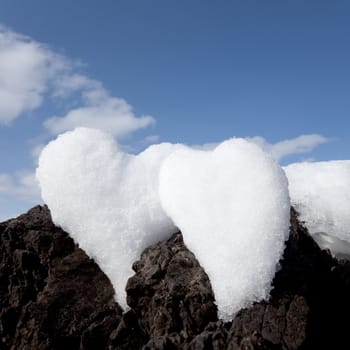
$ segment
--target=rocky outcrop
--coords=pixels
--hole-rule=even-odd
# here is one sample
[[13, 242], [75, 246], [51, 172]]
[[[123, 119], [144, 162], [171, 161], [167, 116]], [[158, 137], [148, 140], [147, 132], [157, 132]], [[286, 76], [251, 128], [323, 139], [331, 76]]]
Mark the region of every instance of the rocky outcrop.
[[124, 313], [113, 300], [114, 291], [109, 281], [94, 262], [88, 258], [82, 250], [78, 248], [65, 232], [53, 225], [47, 208], [38, 206], [18, 218], [0, 224], [0, 349], [185, 349], [189, 350], [210, 349], [345, 349], [350, 346], [347, 334], [347, 322], [342, 321], [350, 314], [350, 262], [335, 260], [328, 251], [321, 251], [302, 225], [298, 222], [296, 213], [292, 210], [290, 235], [279, 270], [274, 278], [270, 301], [260, 302], [240, 311], [232, 322], [225, 323], [217, 319], [216, 308], [209, 280], [192, 253], [185, 246], [180, 233], [176, 234], [168, 240], [147, 248], [133, 267], [135, 275], [129, 279], [126, 288], [130, 310]]
[[[148, 349], [158, 348], [181, 347], [196, 335], [202, 332], [208, 323], [217, 320], [217, 311], [209, 279], [193, 255], [184, 244], [181, 234], [177, 233], [167, 241], [159, 243], [145, 250], [140, 260], [134, 264], [135, 275], [129, 279], [126, 287], [128, 304], [134, 311], [144, 332], [149, 335], [150, 341], [147, 345]], [[165, 344], [160, 346], [155, 344]]]
[[107, 347], [109, 335], [118, 325], [122, 315], [122, 311], [113, 299], [113, 290], [108, 279], [93, 261], [89, 259], [83, 251], [76, 246], [66, 233], [53, 225], [47, 208], [38, 206], [16, 219], [0, 224], [0, 341], [0, 349], [80, 349], [102, 349]]

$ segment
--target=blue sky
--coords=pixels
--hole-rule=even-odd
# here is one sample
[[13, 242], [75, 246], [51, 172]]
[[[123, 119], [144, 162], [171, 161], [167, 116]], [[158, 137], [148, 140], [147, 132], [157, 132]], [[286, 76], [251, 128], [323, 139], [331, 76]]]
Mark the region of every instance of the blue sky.
[[[111, 130], [119, 141], [135, 152], [147, 147], [148, 143], [165, 141], [198, 144], [217, 142], [233, 136], [246, 137], [260, 136], [259, 142], [269, 147], [283, 140], [293, 140], [280, 152], [281, 164], [308, 159], [318, 160], [349, 159], [350, 71], [350, 7], [349, 1], [300, 1], [213, 1], [201, 0], [105, 1], [89, 0], [32, 1], [2, 0], [0, 13], [1, 33], [0, 46], [0, 219], [20, 213], [39, 201], [32, 176], [39, 148], [61, 132], [80, 124], [98, 125]], [[305, 139], [299, 135], [314, 135]]]

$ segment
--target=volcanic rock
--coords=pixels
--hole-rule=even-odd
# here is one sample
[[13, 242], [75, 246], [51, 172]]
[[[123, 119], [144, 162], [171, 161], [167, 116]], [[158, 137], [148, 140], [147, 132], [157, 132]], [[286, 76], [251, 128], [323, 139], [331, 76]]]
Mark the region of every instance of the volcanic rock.
[[216, 307], [209, 279], [194, 256], [186, 247], [179, 233], [146, 249], [133, 267], [135, 275], [130, 278], [126, 287], [129, 310], [123, 310], [114, 302], [114, 290], [108, 279], [99, 268], [73, 241], [64, 231], [54, 226], [47, 207], [37, 206], [24, 215], [0, 224], [0, 349], [8, 350], [27, 349], [182, 349], [192, 350], [209, 349], [215, 350], [230, 349], [345, 349], [350, 347], [346, 318], [350, 313], [350, 261], [333, 259], [329, 251], [322, 251], [297, 219], [297, 214], [292, 208], [290, 236], [278, 271], [275, 276], [270, 300], [260, 302], [240, 311], [232, 322], [225, 323], [217, 318]]
[[47, 207], [37, 206], [24, 215], [20, 216], [16, 219], [0, 224], [0, 349], [80, 349], [102, 349], [107, 347], [109, 335], [119, 323], [123, 312], [114, 301], [113, 297], [114, 293], [109, 281], [95, 263], [87, 257], [85, 253], [75, 245], [71, 238], [63, 231], [53, 225]]

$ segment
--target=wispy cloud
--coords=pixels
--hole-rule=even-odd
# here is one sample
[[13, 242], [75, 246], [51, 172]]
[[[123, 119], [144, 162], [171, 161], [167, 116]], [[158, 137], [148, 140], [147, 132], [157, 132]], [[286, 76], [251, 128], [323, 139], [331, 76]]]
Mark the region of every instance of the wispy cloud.
[[[28, 170], [23, 171], [19, 171], [12, 174], [8, 173], [0, 173], [0, 194], [7, 195], [20, 200], [35, 204], [40, 202], [40, 191], [36, 180], [34, 171]], [[249, 140], [259, 145], [266, 151], [271, 153], [276, 160], [280, 160], [289, 155], [306, 153], [310, 152], [319, 145], [329, 141], [329, 139], [320, 135], [303, 135], [292, 139], [284, 140], [274, 144], [268, 143], [264, 138], [260, 137], [246, 138]], [[192, 146], [194, 148], [204, 150], [209, 150], [214, 149], [217, 145], [217, 143], [210, 143], [208, 144]], [[32, 157], [36, 160], [43, 146], [44, 145], [39, 145], [32, 150]], [[150, 143], [158, 141], [158, 137], [155, 135], [151, 135], [148, 139], [149, 144]]]
[[85, 91], [83, 93], [84, 105], [80, 107], [70, 110], [65, 116], [59, 117], [55, 116], [45, 121], [44, 126], [53, 134], [58, 134], [75, 128], [81, 126], [96, 128], [110, 133], [117, 137], [125, 136], [139, 129], [145, 128], [155, 123], [154, 117], [146, 116], [136, 117], [131, 106], [123, 99], [111, 97], [103, 88]]
[[27, 171], [20, 171], [13, 173], [15, 174], [0, 173], [0, 194], [3, 194], [15, 197], [15, 198], [25, 200], [32, 202], [40, 202], [40, 193], [37, 181], [35, 175], [34, 171], [25, 170]]
[[[11, 126], [16, 119], [25, 114], [34, 111], [42, 106], [47, 98], [57, 102], [57, 108], [62, 105], [66, 107], [65, 112], [51, 113], [43, 123], [48, 138], [79, 126], [94, 127], [111, 133], [118, 138], [125, 136], [137, 130], [146, 128], [155, 124], [155, 119], [150, 115], [139, 116], [135, 115], [132, 106], [123, 99], [113, 96], [100, 81], [92, 79], [82, 72], [82, 65], [56, 52], [46, 45], [38, 42], [29, 37], [16, 33], [5, 27], [0, 25], [0, 126]], [[27, 201], [38, 202], [40, 197], [33, 169], [11, 173], [0, 173], [0, 194]], [[295, 138], [271, 144], [261, 137], [250, 138], [279, 160], [293, 154], [309, 153], [316, 147], [330, 140], [325, 137], [317, 134], [300, 136]], [[32, 149], [33, 167], [43, 146], [39, 144]], [[144, 143], [153, 143], [158, 141], [158, 135], [151, 135], [144, 139]], [[217, 144], [208, 144], [196, 147], [203, 149], [212, 149]], [[45, 142], [40, 138], [40, 143]]]
[[145, 140], [144, 140], [146, 144], [153, 144], [159, 142], [160, 136], [158, 135], [147, 135], [149, 136], [145, 137]]
[[[46, 139], [40, 138], [40, 143], [32, 148], [33, 169], [43, 146], [49, 138], [63, 132], [81, 126], [97, 128], [111, 133], [118, 138], [129, 134], [139, 129], [147, 128], [155, 123], [155, 119], [151, 116], [136, 116], [131, 105], [121, 98], [115, 97], [103, 86], [102, 82], [93, 79], [82, 73], [83, 68], [82, 64], [54, 51], [49, 47], [27, 36], [19, 34], [0, 24], [0, 126], [10, 127], [16, 119], [38, 109], [49, 99], [54, 102], [57, 108], [56, 116], [48, 115], [43, 125], [47, 131]], [[36, 203], [40, 201], [39, 189], [35, 178], [34, 169], [7, 173], [0, 173], [0, 195], [4, 198], [11, 198], [15, 201], [23, 201], [27, 203]], [[64, 112], [58, 112], [64, 105]]]
[[67, 63], [63, 56], [56, 54], [44, 45], [37, 42], [26, 36], [21, 35], [7, 29], [0, 25], [0, 124], [9, 124], [15, 119], [25, 112], [31, 111], [39, 107], [42, 103], [44, 95], [47, 91], [49, 85], [49, 81], [53, 79], [55, 75], [66, 70]]
[[28, 37], [16, 33], [0, 25], [0, 123], [7, 125], [24, 113], [32, 111], [40, 107], [45, 99], [49, 97], [66, 101], [66, 106], [73, 94], [77, 101], [72, 109], [62, 115], [50, 116], [44, 123], [45, 128], [53, 135], [81, 126], [92, 127], [107, 131], [118, 137], [124, 136], [137, 130], [145, 128], [154, 124], [156, 119], [148, 115], [138, 117], [134, 114], [132, 106], [123, 99], [112, 96], [104, 87], [100, 81], [94, 80], [79, 72], [79, 66], [71, 60], [64, 56], [56, 53], [43, 44], [39, 43]]
[[274, 144], [268, 143], [264, 138], [259, 136], [250, 138], [247, 139], [261, 146], [265, 151], [270, 153], [276, 160], [280, 161], [284, 158], [291, 155], [308, 153], [310, 152], [320, 145], [326, 143], [330, 141], [330, 139], [321, 135], [317, 134], [311, 134], [307, 135], [303, 135], [296, 137], [292, 139], [288, 139], [278, 142]]
[[[293, 155], [300, 154], [304, 154], [312, 152], [315, 148], [322, 144], [329, 142], [331, 139], [318, 134], [310, 134], [308, 135], [301, 135], [297, 137], [290, 139], [283, 140], [279, 142], [275, 143], [269, 143], [265, 138], [260, 136], [250, 137], [246, 137], [247, 140], [256, 144], [262, 148], [265, 151], [269, 153], [278, 161], [280, 161], [286, 157]], [[211, 150], [215, 148], [219, 143], [214, 142], [201, 145], [192, 145], [191, 147], [196, 149], [205, 150]], [[312, 159], [311, 157], [306, 159]]]

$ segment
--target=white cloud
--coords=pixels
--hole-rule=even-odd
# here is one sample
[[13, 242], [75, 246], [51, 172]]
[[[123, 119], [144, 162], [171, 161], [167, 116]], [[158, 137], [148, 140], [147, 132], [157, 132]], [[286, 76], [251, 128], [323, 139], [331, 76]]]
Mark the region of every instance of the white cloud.
[[0, 124], [8, 124], [25, 112], [31, 111], [39, 107], [42, 103], [44, 95], [48, 88], [49, 81], [58, 73], [65, 70], [67, 62], [62, 56], [56, 54], [43, 45], [34, 41], [28, 37], [15, 33], [0, 25]]
[[0, 193], [7, 193], [13, 185], [11, 176], [7, 174], [1, 174], [0, 172]]
[[8, 195], [18, 199], [26, 200], [31, 202], [36, 203], [40, 201], [40, 193], [38, 183], [35, 177], [34, 171], [25, 170], [16, 172], [14, 174], [0, 173], [0, 194]]
[[16, 33], [0, 25], [0, 124], [9, 124], [23, 113], [32, 111], [41, 106], [44, 100], [48, 96], [64, 100], [67, 107], [69, 100], [74, 94], [76, 106], [61, 116], [53, 116], [44, 122], [44, 126], [54, 135], [80, 126], [92, 127], [110, 132], [115, 136], [119, 137], [147, 127], [155, 123], [154, 117], [148, 116], [136, 117], [131, 106], [123, 99], [111, 96], [100, 81], [94, 80], [78, 72], [79, 66], [67, 57], [57, 54], [46, 46], [28, 37]]
[[290, 155], [297, 154], [302, 154], [310, 152], [318, 146], [325, 143], [330, 141], [330, 139], [318, 134], [311, 134], [307, 135], [302, 135], [295, 138], [291, 139], [284, 140], [277, 143], [273, 144], [268, 143], [264, 138], [259, 136], [250, 138], [247, 139], [257, 144], [272, 155], [275, 159], [279, 161], [284, 158]]
[[140, 129], [145, 128], [155, 123], [154, 117], [146, 116], [136, 117], [133, 112], [132, 108], [125, 100], [108, 96], [104, 96], [103, 91], [99, 90], [92, 90], [83, 95], [87, 105], [70, 110], [64, 117], [53, 117], [45, 121], [44, 126], [53, 134], [58, 134], [81, 126], [99, 129], [110, 133], [117, 137], [121, 137]]
[[117, 137], [121, 137], [140, 129], [145, 128], [155, 123], [154, 117], [146, 116], [136, 117], [133, 112], [132, 106], [127, 103], [124, 99], [112, 97], [99, 81], [93, 80], [83, 75], [77, 74], [73, 74], [75, 75], [62, 77], [56, 81], [55, 88], [55, 96], [64, 97], [73, 93], [80, 93], [82, 105], [69, 111], [66, 115], [60, 117], [56, 116], [50, 118], [44, 122], [44, 126], [54, 135], [79, 127], [89, 127], [99, 129], [112, 134]]
[[[154, 124], [155, 120], [150, 116], [135, 117], [132, 107], [125, 100], [112, 96], [104, 87], [100, 81], [92, 79], [81, 73], [83, 65], [55, 52], [47, 46], [34, 40], [27, 36], [16, 33], [0, 24], [0, 126], [9, 126], [16, 119], [39, 108], [50, 98], [58, 108], [65, 107], [65, 112], [61, 113], [56, 111], [56, 116], [50, 118], [43, 123], [47, 130], [54, 135], [79, 126], [88, 126], [108, 131], [114, 135], [119, 137]], [[28, 203], [35, 204], [41, 201], [38, 188], [33, 171], [26, 170], [12, 173], [0, 172], [0, 201], [6, 201], [7, 205], [0, 205], [2, 218], [17, 211], [23, 211], [19, 208], [27, 208]], [[43, 145], [39, 144], [31, 150], [31, 158], [36, 164]], [[42, 136], [38, 143], [42, 141]]]
[[81, 74], [76, 73], [71, 75], [65, 75], [56, 77], [55, 82], [55, 87], [54, 96], [64, 98], [75, 92], [83, 91], [88, 90], [88, 91], [95, 90], [101, 91], [104, 90], [101, 82], [91, 79]]
[[[279, 161], [286, 157], [291, 155], [309, 153], [318, 146], [325, 143], [330, 141], [330, 139], [318, 134], [310, 134], [308, 135], [302, 135], [292, 139], [287, 139], [273, 144], [269, 143], [266, 139], [260, 136], [250, 137], [246, 137], [246, 141], [247, 140], [256, 144], [262, 148], [265, 151], [269, 153], [278, 161]], [[191, 145], [191, 147], [195, 149], [206, 150], [213, 150], [221, 143], [215, 142], [212, 143], [208, 143], [201, 145]]]
[[149, 144], [153, 144], [158, 142], [160, 138], [160, 136], [158, 135], [147, 135], [149, 136], [145, 137], [145, 143]]
[[191, 148], [200, 150], [207, 151], [213, 150], [221, 143], [219, 142], [214, 142], [210, 143], [206, 143], [201, 145], [195, 144], [197, 145], [190, 145]]

